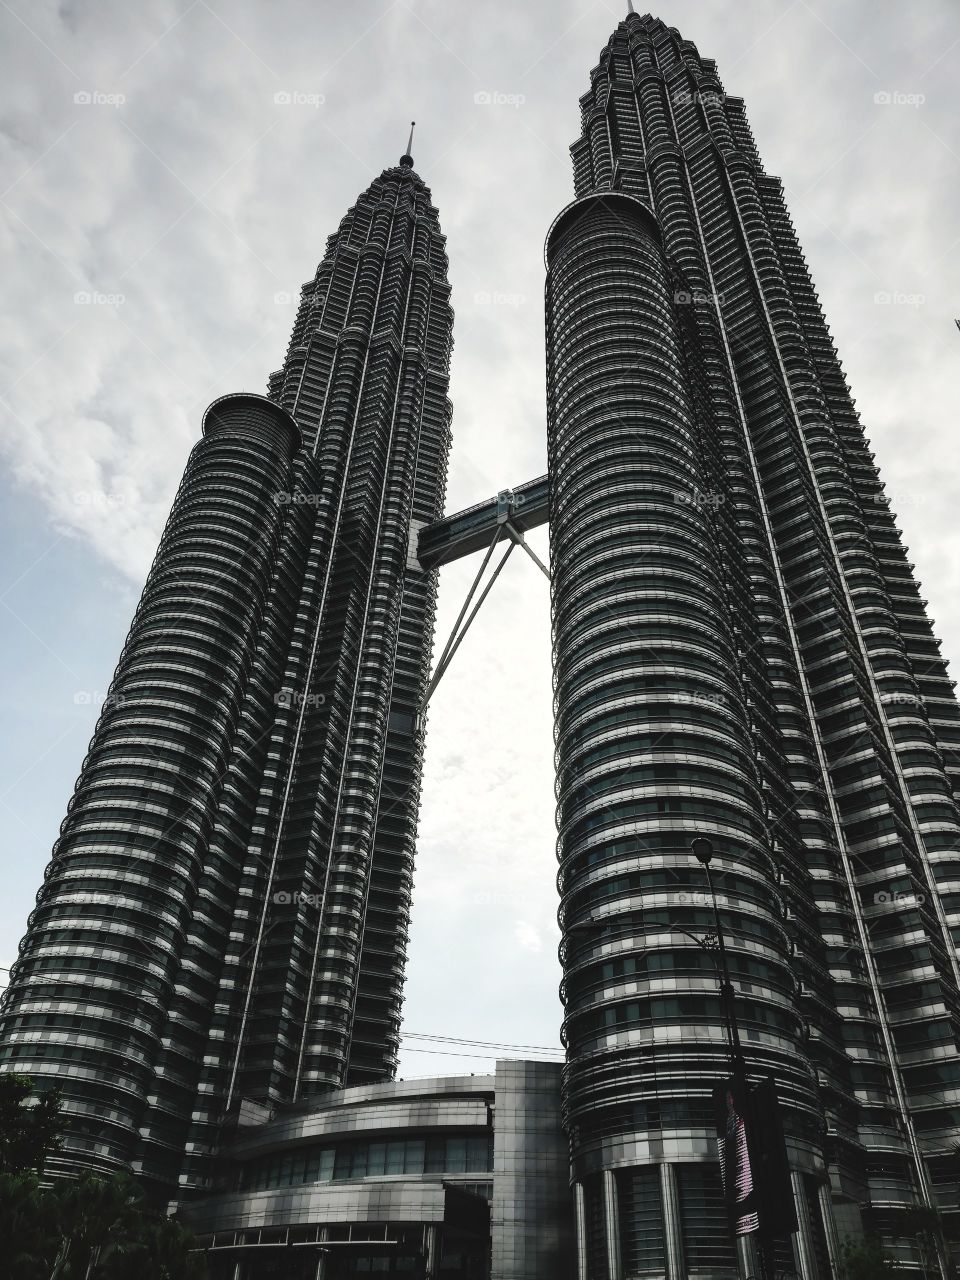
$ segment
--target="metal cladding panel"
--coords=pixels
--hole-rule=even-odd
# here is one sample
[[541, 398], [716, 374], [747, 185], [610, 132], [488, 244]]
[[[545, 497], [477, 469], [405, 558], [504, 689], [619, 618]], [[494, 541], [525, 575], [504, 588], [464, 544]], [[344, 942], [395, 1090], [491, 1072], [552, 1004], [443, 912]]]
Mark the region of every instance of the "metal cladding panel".
[[164, 1199], [176, 1189], [211, 1186], [218, 1144], [245, 1097], [275, 1107], [341, 1086], [388, 1080], [396, 1068], [423, 745], [417, 711], [429, 670], [437, 576], [407, 559], [410, 522], [431, 523], [442, 514], [452, 410], [447, 396], [452, 326], [444, 242], [429, 191], [409, 164], [385, 170], [349, 210], [302, 298], [283, 370], [270, 380], [270, 399], [245, 393], [219, 398], [209, 408], [181, 484], [2, 1005], [0, 1069], [22, 1069], [26, 1058], [40, 1084], [62, 1087], [73, 1127], [55, 1171], [132, 1168]]
[[445, 1198], [443, 1181], [438, 1179], [433, 1182], [368, 1182], [346, 1185], [326, 1184], [320, 1187], [296, 1188], [210, 1198], [186, 1209], [184, 1217], [196, 1233], [204, 1235], [220, 1232], [311, 1223], [408, 1223], [425, 1222], [443, 1223]]
[[560, 1123], [560, 1066], [554, 1063], [505, 1061], [497, 1063], [494, 1141], [494, 1190], [491, 1211], [492, 1249], [492, 1276], [521, 1280], [566, 1280], [573, 1276], [573, 1209], [569, 1186], [568, 1144]]
[[234, 1151], [246, 1155], [297, 1141], [307, 1141], [320, 1137], [411, 1129], [426, 1131], [437, 1129], [486, 1129], [489, 1124], [489, 1103], [483, 1099], [448, 1099], [438, 1098], [386, 1103], [365, 1106], [335, 1107], [320, 1113], [312, 1113], [303, 1117], [276, 1120], [235, 1144]]
[[[864, 1203], [866, 1220], [892, 1238], [909, 1206], [943, 1199], [949, 1177], [943, 1152], [960, 1138], [951, 1097], [960, 1083], [957, 852], [960, 842], [960, 710], [791, 223], [779, 181], [765, 173], [741, 100], [727, 95], [712, 62], [661, 20], [631, 13], [613, 32], [581, 101], [582, 135], [571, 148], [578, 201], [561, 216], [548, 244], [547, 340], [558, 777], [568, 1111], [576, 1172], [586, 1176], [585, 1223], [602, 1198], [588, 1179], [637, 1155], [698, 1161], [707, 1127], [708, 1062], [723, 1063], [723, 1044], [710, 995], [710, 959], [686, 944], [712, 927], [688, 847], [693, 836], [708, 833], [725, 868], [717, 886], [749, 1067], [777, 1078], [795, 1179], [803, 1171]], [[815, 1257], [821, 1225], [800, 1206], [806, 1259]], [[657, 221], [657, 237], [625, 210], [633, 198]], [[647, 432], [650, 462], [630, 468]], [[659, 416], [659, 457], [651, 445]]]
[[[190, 1064], [165, 1079], [157, 1070], [165, 1056], [185, 1064], [195, 1062], [199, 1036], [197, 1005], [209, 994], [212, 968], [228, 946], [229, 908], [219, 904], [231, 888], [237, 850], [214, 869], [209, 848], [218, 819], [238, 801], [225, 785], [242, 725], [262, 737], [275, 713], [269, 682], [250, 678], [267, 631], [271, 580], [278, 570], [293, 516], [276, 503], [274, 494], [295, 484], [288, 414], [258, 397], [228, 397], [218, 403], [216, 426], [193, 448], [59, 835], [4, 997], [0, 1041], [3, 1070], [29, 1070], [40, 1086], [61, 1088], [71, 1125], [62, 1153], [50, 1160], [50, 1171], [115, 1170], [135, 1163], [144, 1116], [158, 1093], [175, 1113], [190, 1107]], [[166, 1141], [177, 1142], [185, 1116], [179, 1115]], [[256, 400], [257, 431], [249, 428], [249, 401]]]
[[753, 1061], [776, 1070], [809, 1127], [816, 1117], [812, 1072], [800, 1050], [801, 1022], [790, 998], [789, 941], [773, 868], [766, 848], [762, 789], [755, 765], [748, 699], [739, 668], [736, 616], [728, 606], [730, 566], [721, 558], [725, 523], [703, 438], [706, 428], [695, 401], [681, 327], [674, 314], [673, 283], [648, 211], [635, 199], [614, 194], [581, 198], [556, 224], [548, 243], [547, 317], [548, 403], [560, 877], [566, 1015], [563, 1034], [569, 1053], [564, 1102], [576, 1154], [608, 1134], [643, 1130], [645, 1121], [695, 1137], [711, 1124], [711, 1086], [727, 1060], [723, 1016], [710, 959], [697, 946], [695, 932], [712, 921], [688, 844], [693, 831], [712, 836], [723, 868], [721, 902], [740, 927], [730, 938], [731, 962], [754, 978], [740, 1018], [749, 1025]]

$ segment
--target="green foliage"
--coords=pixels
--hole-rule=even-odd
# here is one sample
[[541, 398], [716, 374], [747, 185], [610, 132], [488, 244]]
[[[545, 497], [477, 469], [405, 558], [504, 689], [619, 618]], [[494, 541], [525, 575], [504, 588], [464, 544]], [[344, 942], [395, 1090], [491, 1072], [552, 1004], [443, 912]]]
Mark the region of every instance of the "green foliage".
[[895, 1280], [900, 1270], [879, 1240], [869, 1237], [856, 1241], [847, 1239], [841, 1247], [840, 1280]]
[[0, 1075], [0, 1174], [17, 1174], [31, 1171], [41, 1174], [45, 1157], [61, 1147], [66, 1123], [61, 1114], [61, 1095], [52, 1089], [36, 1095], [32, 1079], [28, 1076], [11, 1073]]
[[6, 1260], [16, 1280], [203, 1280], [207, 1273], [203, 1254], [195, 1251], [195, 1239], [180, 1223], [154, 1214], [144, 1207], [143, 1194], [135, 1181], [123, 1173], [107, 1179], [86, 1174], [75, 1180], [63, 1180], [48, 1188], [41, 1188], [35, 1174], [0, 1175], [0, 1240], [9, 1242]]
[[58, 1095], [46, 1093], [33, 1102], [33, 1083], [27, 1076], [0, 1076], [0, 1274], [19, 1280], [203, 1280], [207, 1273], [203, 1254], [197, 1251], [193, 1236], [181, 1224], [149, 1211], [137, 1181], [125, 1173], [106, 1178], [88, 1174], [75, 1179], [61, 1179], [44, 1188], [39, 1177], [46, 1155], [61, 1146], [63, 1125]]

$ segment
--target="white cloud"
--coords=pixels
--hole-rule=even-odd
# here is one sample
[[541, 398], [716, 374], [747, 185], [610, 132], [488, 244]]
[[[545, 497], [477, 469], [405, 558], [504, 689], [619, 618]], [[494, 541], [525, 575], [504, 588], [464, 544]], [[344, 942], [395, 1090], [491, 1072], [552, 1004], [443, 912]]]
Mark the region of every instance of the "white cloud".
[[515, 935], [517, 943], [523, 950], [538, 953], [542, 950], [542, 942], [538, 931], [535, 926], [526, 921], [518, 920], [515, 924]]
[[[292, 312], [273, 299], [311, 277], [329, 235], [360, 190], [404, 149], [408, 119], [418, 119], [414, 156], [437, 201], [448, 242], [456, 319], [452, 390], [455, 412], [448, 506], [463, 506], [545, 471], [542, 242], [552, 218], [573, 195], [567, 148], [579, 129], [578, 102], [600, 50], [626, 5], [567, 0], [461, 5], [432, 0], [395, 4], [204, 2], [35, 6], [16, 0], [2, 15], [7, 66], [0, 88], [0, 153], [13, 183], [0, 208], [0, 239], [7, 263], [0, 337], [0, 452], [51, 542], [64, 530], [89, 550], [90, 591], [100, 590], [105, 565], [135, 584], [142, 582], [206, 402], [228, 390], [260, 389], [283, 357]], [[784, 6], [780, 0], [667, 0], [658, 12], [716, 61], [728, 92], [743, 95], [768, 171], [782, 175], [801, 240], [891, 494], [908, 495], [899, 514], [948, 654], [960, 652], [960, 535], [952, 499], [957, 486], [955, 425], [958, 171], [952, 53], [937, 61], [958, 34], [950, 0], [931, 0], [918, 11], [860, 1]], [[555, 1045], [559, 1023], [548, 587], [533, 565], [514, 556], [435, 695], [431, 711], [406, 1013], [411, 1029]], [[440, 644], [476, 566], [461, 563], [442, 571]], [[926, 95], [922, 108], [877, 107], [872, 96], [885, 88]], [[878, 290], [925, 294], [922, 308], [874, 305]], [[122, 107], [74, 104], [78, 88], [126, 95]], [[456, 1069], [457, 1059], [409, 1055], [403, 1070]], [[41, 559], [26, 585], [37, 597], [57, 598]], [[320, 107], [275, 104], [278, 90], [324, 95]], [[74, 304], [77, 291], [124, 294], [121, 306]], [[24, 920], [43, 867], [21, 868]], [[521, 105], [474, 102], [478, 90], [525, 98]], [[498, 304], [475, 301], [483, 293], [515, 299]]]

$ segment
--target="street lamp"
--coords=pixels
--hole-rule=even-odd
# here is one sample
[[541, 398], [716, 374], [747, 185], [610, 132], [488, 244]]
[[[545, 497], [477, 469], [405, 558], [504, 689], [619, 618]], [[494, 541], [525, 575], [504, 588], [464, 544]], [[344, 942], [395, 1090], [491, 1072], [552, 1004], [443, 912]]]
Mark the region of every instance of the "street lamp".
[[[793, 1194], [788, 1167], [786, 1147], [780, 1130], [772, 1078], [767, 1081], [771, 1093], [773, 1112], [767, 1111], [767, 1134], [750, 1119], [743, 1140], [744, 1151], [728, 1149], [734, 1136], [728, 1131], [721, 1149], [721, 1159], [730, 1159], [735, 1173], [728, 1172], [724, 1180], [730, 1189], [727, 1194], [735, 1200], [741, 1171], [741, 1160], [749, 1158], [750, 1189], [757, 1221], [757, 1250], [760, 1274], [766, 1280], [774, 1275], [773, 1238], [774, 1224], [779, 1222], [783, 1233], [796, 1231], [797, 1225], [792, 1209]], [[745, 1122], [756, 1104], [746, 1078], [746, 1072], [734, 1007], [734, 989], [730, 978], [724, 938], [710, 866], [714, 850], [709, 839], [698, 837], [691, 842], [691, 851], [704, 868], [712, 901], [716, 933], [716, 950], [719, 958], [718, 975], [721, 998], [725, 1018], [735, 1092], [741, 1095]], [[735, 1239], [750, 1232], [734, 1225]], [[760, 1185], [754, 1184], [752, 1167], [754, 1161]], [[771, 1118], [776, 1119], [777, 1139], [773, 1137]], [[748, 1259], [744, 1256], [741, 1266], [749, 1271]], [[762, 1081], [756, 1095], [764, 1091], [765, 1085]], [[789, 1213], [782, 1207], [790, 1205]]]
[[716, 933], [716, 943], [720, 962], [718, 978], [721, 1000], [725, 1021], [733, 1076], [746, 1084], [746, 1070], [734, 1008], [734, 988], [730, 979], [724, 938], [710, 866], [713, 855], [712, 841], [704, 837], [697, 837], [692, 841], [691, 851], [704, 868], [713, 908]]

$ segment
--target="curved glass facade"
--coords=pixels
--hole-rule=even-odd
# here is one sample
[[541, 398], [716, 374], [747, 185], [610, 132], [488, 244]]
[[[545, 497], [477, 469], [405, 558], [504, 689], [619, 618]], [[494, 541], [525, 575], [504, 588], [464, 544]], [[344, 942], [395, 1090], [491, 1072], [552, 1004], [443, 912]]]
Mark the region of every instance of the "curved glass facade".
[[[160, 1202], [177, 1193], [208, 1237], [218, 1274], [321, 1276], [399, 1270], [554, 1280], [576, 1264], [580, 1280], [748, 1276], [757, 1260], [730, 1242], [716, 1147], [713, 1087], [729, 1073], [726, 1015], [718, 994], [712, 901], [690, 843], [707, 837], [748, 1075], [774, 1078], [781, 1099], [797, 1232], [772, 1244], [764, 1265], [813, 1280], [838, 1272], [838, 1239], [869, 1225], [908, 1266], [948, 1277], [943, 1242], [919, 1245], [910, 1209], [940, 1210], [948, 1238], [957, 1214], [956, 1148], [960, 1145], [960, 710], [776, 180], [764, 171], [741, 101], [725, 94], [713, 62], [661, 21], [630, 12], [605, 47], [581, 103], [582, 136], [572, 145], [576, 198], [553, 223], [546, 245], [548, 477], [441, 521], [452, 415], [448, 394], [453, 315], [439, 215], [408, 154], [376, 178], [346, 214], [302, 295], [285, 360], [263, 395], [224, 395], [206, 411], [0, 1007], [0, 1065], [63, 1091], [71, 1129], [49, 1172], [134, 1170]], [[509, 512], [514, 534], [542, 520], [549, 500], [564, 1065], [561, 1091], [578, 1240], [571, 1251], [557, 1075], [551, 1064], [499, 1064], [496, 1079], [389, 1083], [396, 1071], [438, 563], [488, 544], [492, 523]]]
[[238, 1174], [237, 1189], [247, 1191], [271, 1190], [278, 1187], [345, 1181], [364, 1177], [459, 1173], [483, 1174], [493, 1172], [493, 1135], [476, 1137], [467, 1132], [460, 1134], [405, 1138], [353, 1139], [331, 1144], [312, 1144], [297, 1150], [295, 1154], [272, 1155], [243, 1166]]
[[272, 1280], [279, 1275], [296, 1280], [333, 1280], [358, 1273], [491, 1280], [572, 1280], [574, 1273], [566, 1143], [560, 1124], [559, 1064], [510, 1060], [498, 1062], [494, 1074], [403, 1081], [332, 1091], [326, 1097], [240, 1129], [224, 1155], [215, 1192], [184, 1204], [183, 1214], [203, 1243], [212, 1280]]
[[791, 963], [791, 935], [770, 841], [750, 689], [740, 656], [738, 612], [730, 603], [736, 563], [726, 558], [725, 498], [704, 437], [710, 428], [695, 400], [684, 336], [674, 314], [674, 283], [655, 220], [640, 200], [620, 193], [584, 196], [560, 215], [547, 241], [548, 446], [550, 471], [558, 810], [566, 1077], [564, 1114], [571, 1133], [574, 1176], [587, 1182], [605, 1169], [625, 1169], [649, 1159], [666, 1134], [698, 1156], [710, 1146], [713, 1086], [729, 1069], [724, 1020], [713, 963], [696, 941], [714, 925], [701, 869], [689, 854], [692, 834], [710, 836], [716, 849], [721, 912], [734, 973], [741, 979], [738, 1018], [753, 1070], [773, 1074], [789, 1112], [794, 1140], [813, 1159], [821, 1118]]
[[[155, 1085], [155, 1065], [166, 1044], [171, 1059], [189, 1060], [197, 1049], [196, 1028], [173, 1013], [187, 1003], [179, 992], [188, 937], [197, 936], [196, 908], [207, 870], [207, 851], [246, 697], [255, 698], [261, 723], [268, 723], [273, 710], [267, 689], [249, 690], [247, 676], [259, 645], [259, 626], [283, 534], [283, 514], [273, 495], [291, 484], [292, 456], [301, 438], [291, 415], [261, 396], [237, 395], [217, 400], [204, 417], [204, 436], [189, 461], [48, 867], [6, 994], [1, 1059], [6, 1068], [30, 1073], [42, 1087], [55, 1086], [64, 1091], [71, 1129], [63, 1153], [51, 1160], [51, 1168], [83, 1166], [107, 1171], [129, 1165], [135, 1157], [138, 1124]], [[203, 946], [222, 951], [228, 943], [227, 917], [209, 921]]]
[[442, 514], [452, 408], [447, 397], [452, 326], [444, 242], [429, 192], [407, 157], [372, 183], [346, 215], [312, 281], [305, 285], [285, 364], [270, 380], [269, 396], [227, 395], [210, 406], [182, 481], [3, 1001], [0, 1069], [24, 1071], [63, 1090], [72, 1129], [53, 1170], [133, 1168], [163, 1197], [174, 1188], [209, 1186], [217, 1145], [243, 1098], [279, 1106], [342, 1086], [392, 1078], [396, 1066], [423, 740], [418, 714], [429, 668], [437, 578], [409, 553], [419, 528]]
[[[957, 1140], [956, 1073], [960, 1002], [954, 884], [960, 828], [954, 794], [960, 712], [790, 222], [779, 181], [763, 172], [741, 100], [726, 95], [713, 63], [662, 21], [631, 13], [609, 40], [581, 103], [582, 135], [572, 147], [577, 201], [557, 219], [547, 243], [547, 339], [563, 988], [575, 1178], [585, 1179], [581, 1217], [613, 1269], [610, 1223], [619, 1211], [623, 1251], [635, 1226], [625, 1168], [649, 1169], [669, 1132], [687, 1161], [703, 1161], [710, 1124], [705, 1088], [722, 1073], [722, 1019], [707, 958], [690, 938], [712, 930], [701, 871], [689, 852], [695, 834], [713, 840], [720, 904], [749, 1071], [772, 1071], [783, 1099], [800, 1226], [794, 1262], [805, 1278], [836, 1263], [833, 1223], [857, 1231], [862, 1216], [909, 1265], [924, 1265], [901, 1211], [917, 1204], [956, 1209], [948, 1152]], [[660, 1182], [663, 1221], [683, 1219], [685, 1164]]]

